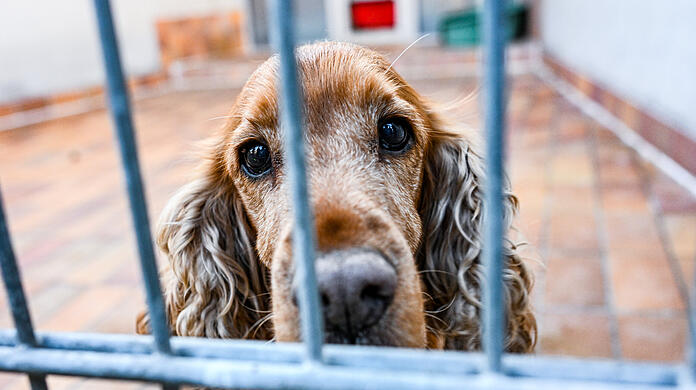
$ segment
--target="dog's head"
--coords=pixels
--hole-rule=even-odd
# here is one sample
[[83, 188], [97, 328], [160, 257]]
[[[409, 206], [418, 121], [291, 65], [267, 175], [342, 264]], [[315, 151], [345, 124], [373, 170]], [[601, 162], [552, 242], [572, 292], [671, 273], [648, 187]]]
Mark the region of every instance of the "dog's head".
[[[327, 342], [440, 348], [477, 349], [480, 343], [480, 283], [481, 166], [466, 134], [445, 126], [442, 120], [378, 53], [358, 46], [328, 42], [299, 47], [297, 53], [299, 80], [304, 98], [303, 111], [310, 204], [314, 212], [317, 243], [316, 267]], [[273, 57], [258, 68], [241, 91], [224, 128], [210, 143], [200, 177], [181, 190], [163, 212], [158, 242], [170, 260], [171, 272], [165, 286], [167, 305], [175, 333], [182, 335], [261, 338], [291, 341], [299, 340], [299, 316], [295, 297], [298, 286], [292, 255], [292, 223], [287, 166], [283, 155], [284, 133], [278, 110], [278, 57]], [[531, 278], [509, 244], [505, 274], [508, 324], [508, 350], [529, 351], [534, 344], [535, 324], [527, 302]], [[517, 202], [511, 195], [507, 197], [508, 216]]]

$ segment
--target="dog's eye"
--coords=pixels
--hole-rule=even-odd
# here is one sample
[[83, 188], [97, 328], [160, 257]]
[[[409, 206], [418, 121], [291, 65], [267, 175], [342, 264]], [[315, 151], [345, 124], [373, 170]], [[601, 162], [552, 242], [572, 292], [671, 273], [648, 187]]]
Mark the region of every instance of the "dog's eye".
[[379, 129], [380, 147], [385, 151], [393, 153], [399, 153], [405, 151], [410, 144], [411, 138], [411, 128], [407, 120], [400, 118], [387, 118], [379, 122]]
[[271, 167], [271, 154], [269, 148], [265, 145], [257, 141], [253, 141], [245, 145], [241, 150], [241, 164], [246, 174], [253, 178], [257, 178], [263, 175], [269, 171]]

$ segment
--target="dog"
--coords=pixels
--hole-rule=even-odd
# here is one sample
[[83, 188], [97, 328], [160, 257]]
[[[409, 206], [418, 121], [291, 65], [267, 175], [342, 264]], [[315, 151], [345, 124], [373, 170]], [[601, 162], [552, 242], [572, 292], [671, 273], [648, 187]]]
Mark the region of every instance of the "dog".
[[[481, 349], [482, 229], [482, 157], [476, 151], [476, 134], [447, 123], [444, 116], [409, 85], [378, 52], [348, 43], [320, 42], [296, 48], [298, 82], [302, 89], [308, 185], [316, 232], [316, 269], [327, 343], [370, 345], [471, 351]], [[170, 262], [162, 274], [165, 302], [172, 332], [180, 336], [274, 340], [280, 342], [300, 341], [300, 331], [291, 243], [293, 227], [278, 101], [278, 56], [271, 57], [253, 73], [241, 91], [223, 128], [207, 142], [196, 178], [173, 195], [162, 213], [156, 242]], [[532, 352], [536, 342], [536, 320], [530, 304], [532, 276], [509, 240], [505, 240], [504, 290], [506, 323], [505, 349], [510, 352]], [[508, 188], [504, 196], [506, 232], [519, 203]], [[145, 312], [137, 319], [137, 332], [149, 333], [149, 316]]]

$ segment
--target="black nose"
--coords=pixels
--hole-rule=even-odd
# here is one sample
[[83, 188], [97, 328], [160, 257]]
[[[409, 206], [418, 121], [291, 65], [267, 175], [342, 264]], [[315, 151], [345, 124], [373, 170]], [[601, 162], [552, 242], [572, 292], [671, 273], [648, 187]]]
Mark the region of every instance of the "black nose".
[[319, 293], [324, 313], [325, 326], [328, 333], [339, 333], [348, 341], [355, 339], [357, 333], [370, 327], [377, 323], [383, 315], [393, 300], [397, 282], [397, 277], [394, 267], [390, 264], [379, 254], [375, 252], [362, 250], [348, 250], [344, 251], [335, 251], [319, 257], [316, 262], [316, 269]]

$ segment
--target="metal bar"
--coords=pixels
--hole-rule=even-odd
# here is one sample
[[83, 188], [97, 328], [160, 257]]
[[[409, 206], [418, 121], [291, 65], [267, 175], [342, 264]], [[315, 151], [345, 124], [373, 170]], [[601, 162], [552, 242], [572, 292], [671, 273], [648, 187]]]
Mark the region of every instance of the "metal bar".
[[136, 143], [130, 109], [129, 98], [123, 75], [117, 40], [115, 33], [109, 0], [94, 0], [108, 86], [109, 105], [118, 140], [125, 175], [133, 222], [136, 233], [140, 262], [146, 289], [146, 293], [150, 316], [150, 323], [158, 353], [170, 353], [169, 334], [169, 328], [163, 302], [156, 263], [153, 249], [142, 181], [139, 168]]
[[[27, 347], [35, 347], [37, 343], [28, 306], [14, 252], [10, 239], [9, 230], [6, 220], [4, 210], [4, 205], [1, 190], [0, 193], [0, 267], [11, 312], [16, 331], [15, 336], [19, 343]], [[30, 386], [34, 390], [40, 390], [47, 389], [45, 376], [41, 375], [29, 375]]]
[[[0, 347], [0, 371], [24, 372], [175, 383], [222, 388], [286, 389], [292, 388], [315, 389], [444, 389], [460, 388], [465, 384], [467, 389], [566, 389], [673, 388], [679, 385], [676, 379], [681, 367], [675, 366], [654, 381], [647, 383], [617, 381], [614, 377], [604, 376], [591, 379], [578, 379], [578, 373], [591, 373], [592, 366], [584, 362], [573, 364], [566, 362], [565, 373], [570, 375], [564, 378], [550, 377], [548, 364], [558, 364], [556, 359], [543, 359], [530, 370], [533, 375], [515, 377], [474, 372], [452, 373], [442, 373], [425, 370], [400, 368], [385, 369], [362, 366], [307, 365], [302, 363], [278, 363], [263, 361], [257, 362], [162, 355], [135, 355], [120, 353], [107, 353]], [[619, 372], [614, 370], [607, 373], [638, 377], [645, 376], [645, 366], [624, 364]], [[305, 354], [298, 345], [298, 354]], [[537, 360], [529, 357], [520, 360]], [[524, 366], [518, 372], [523, 373]], [[375, 348], [377, 357], [379, 349]]]
[[303, 101], [297, 79], [297, 68], [294, 51], [294, 42], [292, 2], [287, 0], [273, 0], [270, 6], [272, 38], [279, 53], [280, 66], [281, 118], [281, 126], [285, 128], [286, 165], [291, 186], [291, 195], [294, 221], [292, 245], [295, 268], [300, 283], [299, 294], [299, 305], [303, 340], [307, 348], [307, 358], [309, 362], [320, 363], [323, 338], [323, 328], [318, 296], [314, 262], [314, 224], [309, 202], [304, 155], [304, 142], [301, 111]]
[[[627, 384], [673, 386], [677, 384], [680, 371], [685, 371], [687, 367], [671, 364], [641, 363], [620, 361], [546, 357], [510, 354], [504, 357], [505, 373], [511, 377], [531, 377], [558, 380], [606, 381]], [[465, 377], [479, 374], [486, 358], [484, 354], [449, 351], [428, 351], [413, 349], [359, 346], [325, 345], [324, 350], [325, 365], [340, 367], [418, 373], [430, 375], [454, 375]], [[254, 363], [300, 365], [306, 352], [302, 344], [290, 343], [271, 344], [262, 341], [244, 340], [215, 340], [211, 339], [172, 337], [171, 342], [175, 356], [203, 359], [239, 361]], [[38, 333], [39, 348], [57, 350], [86, 351], [110, 354], [148, 355], [153, 352], [151, 336], [79, 333], [50, 333]], [[0, 347], [17, 346], [13, 330], [0, 331]], [[4, 366], [0, 362], [0, 371]]]
[[483, 15], [484, 59], [485, 63], [484, 74], [484, 102], [486, 137], [486, 181], [484, 207], [484, 231], [483, 260], [485, 265], [486, 277], [483, 299], [483, 344], [487, 359], [486, 368], [492, 372], [502, 372], [501, 359], [503, 348], [505, 318], [503, 308], [502, 281], [503, 262], [502, 243], [504, 238], [503, 223], [503, 196], [504, 120], [505, 111], [504, 98], [504, 57], [505, 43], [503, 19], [504, 0], [486, 0]]

